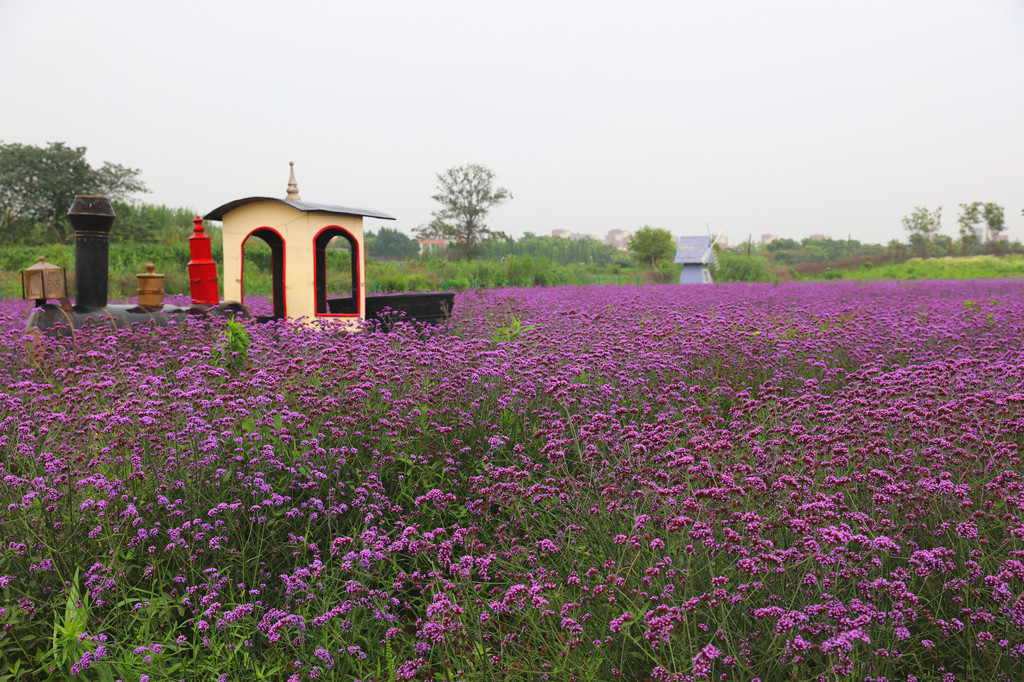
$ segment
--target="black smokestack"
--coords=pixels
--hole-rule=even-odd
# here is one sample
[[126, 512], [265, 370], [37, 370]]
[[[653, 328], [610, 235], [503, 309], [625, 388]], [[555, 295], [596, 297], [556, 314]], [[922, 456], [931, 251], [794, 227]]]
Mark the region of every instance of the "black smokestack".
[[109, 234], [116, 215], [107, 197], [93, 195], [76, 195], [67, 215], [74, 230], [75, 238], [76, 296], [76, 308], [94, 307], [99, 308], [107, 306], [108, 296]]

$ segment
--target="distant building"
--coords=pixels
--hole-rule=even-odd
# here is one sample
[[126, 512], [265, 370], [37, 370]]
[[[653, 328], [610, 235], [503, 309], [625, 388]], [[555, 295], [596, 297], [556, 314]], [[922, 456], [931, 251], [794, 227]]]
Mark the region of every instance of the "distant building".
[[632, 233], [619, 229], [613, 229], [608, 232], [604, 239], [604, 243], [613, 246], [619, 250], [623, 250], [624, 251], [628, 249], [628, 243]]
[[821, 234], [813, 234], [809, 236], [809, 239], [814, 240], [825, 240], [829, 238], [825, 235]]
[[552, 236], [572, 240], [589, 239], [593, 239], [592, 235], [570, 231], [562, 229], [552, 229]]
[[766, 233], [761, 235], [761, 244], [768, 244], [776, 239], [775, 235]]
[[448, 240], [437, 238], [432, 238], [428, 239], [418, 239], [419, 248], [421, 255], [431, 251], [444, 251], [447, 247]]
[[728, 248], [728, 238], [723, 235], [719, 235], [719, 236], [716, 242], [716, 245], [722, 248]]

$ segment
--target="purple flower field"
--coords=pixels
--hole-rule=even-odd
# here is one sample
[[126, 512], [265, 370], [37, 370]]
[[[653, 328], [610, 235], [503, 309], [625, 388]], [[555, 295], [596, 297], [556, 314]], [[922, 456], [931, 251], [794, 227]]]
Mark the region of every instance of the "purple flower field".
[[1024, 670], [1024, 280], [506, 289], [461, 293], [448, 325], [423, 330], [401, 323], [389, 334], [275, 323], [233, 330], [222, 320], [196, 319], [174, 327], [76, 333], [73, 340], [39, 339], [24, 332], [25, 302], [0, 300], [0, 518], [0, 680], [613, 680], [1021, 680]]

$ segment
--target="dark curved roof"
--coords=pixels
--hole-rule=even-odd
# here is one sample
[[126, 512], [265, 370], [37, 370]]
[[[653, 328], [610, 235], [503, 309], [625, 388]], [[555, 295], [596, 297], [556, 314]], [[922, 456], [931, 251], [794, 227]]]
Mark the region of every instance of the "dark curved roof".
[[215, 209], [204, 216], [204, 220], [223, 220], [224, 215], [241, 206], [258, 201], [275, 201], [285, 204], [303, 212], [322, 212], [336, 214], [376, 218], [390, 220], [395, 220], [394, 216], [381, 212], [372, 210], [331, 205], [295, 200], [266, 197], [250, 197], [229, 202]]

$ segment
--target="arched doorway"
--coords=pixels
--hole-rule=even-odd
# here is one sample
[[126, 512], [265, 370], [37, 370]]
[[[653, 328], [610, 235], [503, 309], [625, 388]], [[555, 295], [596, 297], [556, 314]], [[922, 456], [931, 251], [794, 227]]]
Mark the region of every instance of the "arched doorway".
[[317, 316], [360, 316], [360, 288], [362, 277], [360, 262], [359, 243], [353, 235], [339, 226], [329, 226], [318, 232], [314, 239], [315, 310]]
[[[246, 267], [250, 267], [250, 277], [258, 277], [260, 273], [252, 272], [254, 268], [263, 271], [269, 270], [271, 281], [272, 301], [272, 316], [257, 315], [257, 319], [279, 319], [285, 317], [285, 243], [281, 235], [274, 228], [262, 227], [250, 232], [241, 243], [242, 266], [240, 286], [244, 305]], [[252, 237], [256, 237], [258, 241], [252, 243], [247, 251], [246, 246]]]

